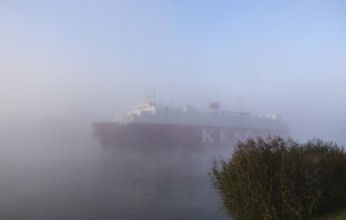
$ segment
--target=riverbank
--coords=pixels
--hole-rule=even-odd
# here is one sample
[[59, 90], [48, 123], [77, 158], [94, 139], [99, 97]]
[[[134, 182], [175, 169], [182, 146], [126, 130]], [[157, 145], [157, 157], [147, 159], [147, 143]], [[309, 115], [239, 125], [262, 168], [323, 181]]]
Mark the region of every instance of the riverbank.
[[331, 214], [324, 216], [321, 217], [316, 220], [346, 220], [346, 208], [345, 208], [343, 209], [342, 209], [332, 214]]

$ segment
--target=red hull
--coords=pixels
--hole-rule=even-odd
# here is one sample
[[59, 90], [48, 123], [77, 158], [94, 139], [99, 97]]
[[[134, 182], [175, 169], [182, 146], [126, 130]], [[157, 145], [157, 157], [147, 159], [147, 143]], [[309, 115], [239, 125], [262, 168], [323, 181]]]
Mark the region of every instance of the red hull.
[[111, 122], [100, 122], [98, 123], [93, 123], [94, 134], [100, 141], [103, 147], [116, 147], [139, 146], [193, 146], [197, 147], [208, 146], [229, 146], [240, 140], [244, 140], [250, 137], [256, 138], [257, 136], [265, 137], [269, 135], [279, 135], [284, 137], [288, 136], [288, 131], [286, 128], [278, 129], [241, 128], [231, 127], [216, 127], [206, 126], [184, 125], [169, 124], [147, 123], [131, 123], [126, 125], [122, 125]]

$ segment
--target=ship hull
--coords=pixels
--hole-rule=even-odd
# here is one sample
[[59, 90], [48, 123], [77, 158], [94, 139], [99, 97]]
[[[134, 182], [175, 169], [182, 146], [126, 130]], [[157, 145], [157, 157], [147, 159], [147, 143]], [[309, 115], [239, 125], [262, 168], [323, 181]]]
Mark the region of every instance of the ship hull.
[[126, 148], [131, 146], [135, 146], [143, 148], [152, 147], [161, 147], [165, 146], [170, 147], [186, 147], [197, 148], [219, 146], [230, 146], [239, 141], [243, 141], [249, 138], [266, 137], [269, 135], [279, 135], [284, 137], [288, 136], [288, 131], [286, 128], [278, 129], [271, 129], [232, 127], [221, 127], [194, 125], [163, 124], [155, 123], [132, 123], [124, 125], [113, 122], [93, 122], [94, 136], [98, 138], [104, 148]]

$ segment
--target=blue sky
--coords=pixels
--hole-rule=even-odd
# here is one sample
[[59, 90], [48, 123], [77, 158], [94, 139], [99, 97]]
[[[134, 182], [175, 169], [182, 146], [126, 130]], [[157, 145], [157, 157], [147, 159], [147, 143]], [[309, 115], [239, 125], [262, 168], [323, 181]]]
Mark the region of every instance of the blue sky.
[[[307, 131], [314, 126], [314, 130], [307, 135], [320, 134], [333, 139], [346, 122], [346, 24], [346, 3], [342, 1], [165, 1], [28, 1], [0, 1], [0, 97], [5, 106], [1, 111], [3, 117], [27, 116], [36, 118], [45, 115], [61, 115], [76, 114], [82, 110], [95, 117], [106, 117], [116, 111], [124, 111], [135, 101], [142, 99], [146, 89], [155, 88], [162, 100], [173, 100], [178, 105], [187, 103], [202, 107], [211, 99], [219, 100], [224, 108], [238, 110], [240, 98], [244, 110], [261, 113], [278, 112], [295, 128]], [[315, 127], [328, 127], [334, 132], [328, 133]]]

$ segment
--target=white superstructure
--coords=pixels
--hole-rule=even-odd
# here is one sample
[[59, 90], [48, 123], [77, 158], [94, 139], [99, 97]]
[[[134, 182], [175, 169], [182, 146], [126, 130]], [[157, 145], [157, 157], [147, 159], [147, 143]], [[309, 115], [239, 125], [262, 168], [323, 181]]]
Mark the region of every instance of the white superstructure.
[[200, 112], [190, 106], [186, 106], [182, 108], [177, 108], [158, 105], [154, 102], [145, 102], [134, 106], [126, 115], [118, 120], [121, 124], [138, 123], [149, 123], [166, 124], [189, 125], [203, 126], [224, 127], [254, 128], [269, 129], [279, 129], [285, 126], [281, 121], [280, 117], [274, 114], [272, 114], [265, 116], [257, 116], [249, 113], [214, 110], [210, 112]]

